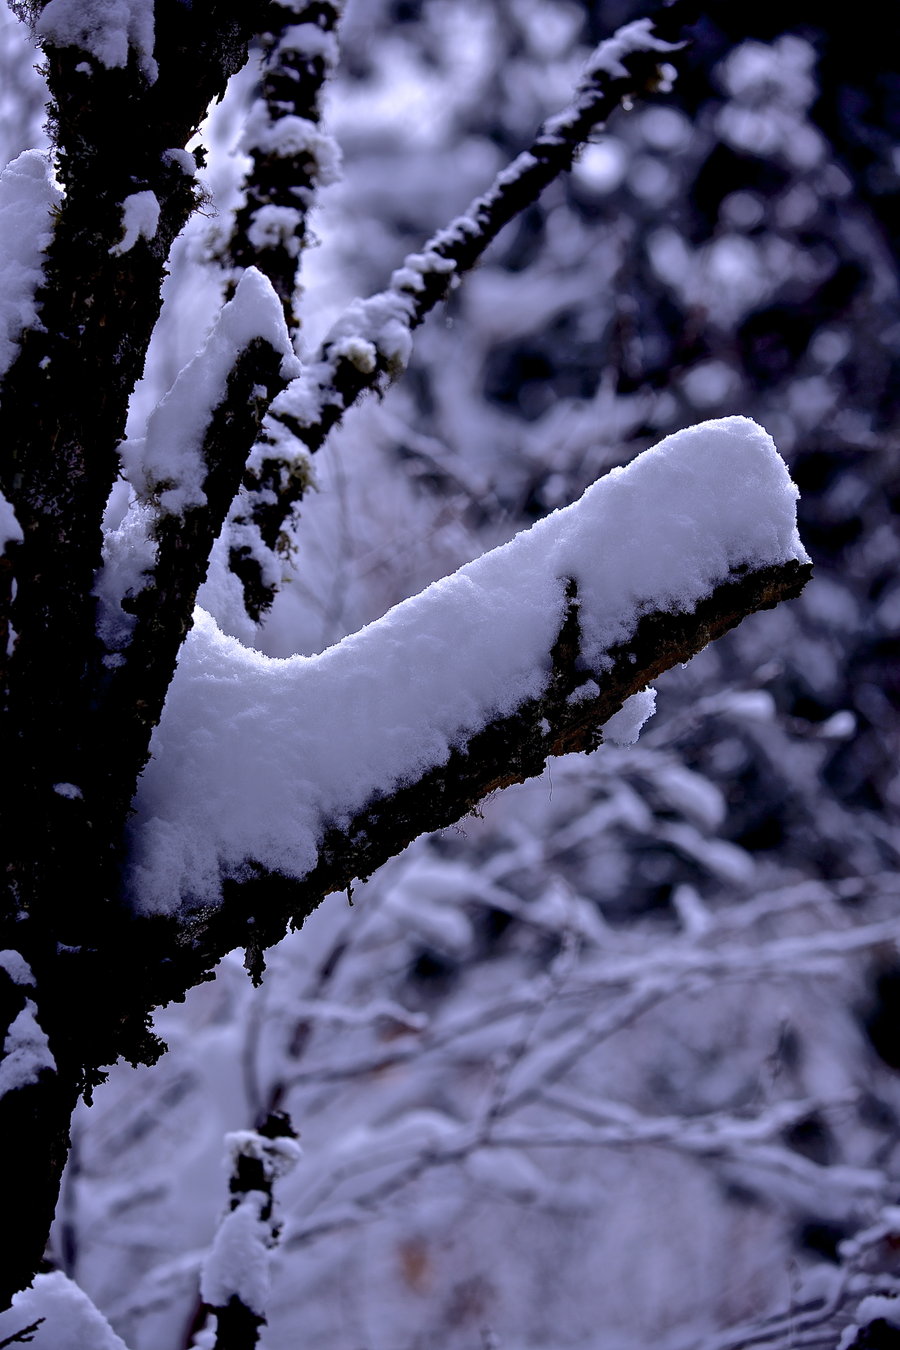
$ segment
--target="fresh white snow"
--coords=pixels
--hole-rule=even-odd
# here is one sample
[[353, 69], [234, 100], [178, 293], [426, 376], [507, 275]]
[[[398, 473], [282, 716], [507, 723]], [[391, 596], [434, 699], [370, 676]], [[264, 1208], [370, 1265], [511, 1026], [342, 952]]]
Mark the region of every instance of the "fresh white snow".
[[263, 206], [254, 212], [247, 234], [248, 240], [256, 250], [279, 247], [284, 247], [291, 257], [297, 257], [300, 251], [301, 235], [303, 220], [301, 212], [295, 208], [269, 204]]
[[18, 951], [11, 949], [0, 950], [0, 969], [4, 970], [13, 983], [22, 986], [33, 987], [35, 982], [33, 974], [29, 965]]
[[307, 22], [290, 26], [283, 31], [278, 44], [279, 50], [290, 51], [309, 58], [321, 57], [329, 69], [337, 65], [338, 55], [337, 34], [333, 31], [324, 30], [316, 24]]
[[[156, 912], [216, 901], [222, 875], [239, 875], [248, 858], [299, 879], [311, 869], [326, 828], [344, 825], [378, 794], [417, 780], [494, 718], [507, 716], [546, 687], [551, 649], [564, 616], [566, 579], [577, 582], [585, 661], [601, 681], [611, 648], [630, 639], [640, 615], [653, 611], [689, 611], [737, 568], [806, 559], [796, 528], [796, 491], [768, 433], [746, 417], [730, 417], [681, 431], [591, 486], [580, 500], [398, 606], [380, 620], [315, 657], [268, 658], [222, 634], [210, 616], [199, 610], [178, 667], [137, 795], [132, 888], [140, 907]], [[640, 695], [626, 718], [629, 735], [650, 708]]]
[[264, 1192], [248, 1192], [232, 1211], [225, 1216], [218, 1229], [203, 1269], [200, 1290], [203, 1301], [211, 1307], [225, 1307], [234, 1295], [247, 1307], [261, 1317], [265, 1314], [269, 1284], [269, 1227], [260, 1217], [261, 1210], [268, 1200]]
[[[336, 141], [314, 121], [289, 114], [273, 121], [265, 101], [257, 99], [250, 111], [241, 144], [242, 151], [247, 154], [258, 152], [263, 155], [283, 158], [306, 157], [309, 163], [309, 176], [319, 186], [326, 186], [340, 181], [342, 166], [341, 153]], [[304, 196], [301, 189], [295, 189], [299, 200]]]
[[590, 58], [587, 69], [590, 75], [604, 73], [615, 79], [627, 77], [628, 72], [622, 60], [637, 51], [671, 52], [677, 49], [679, 44], [668, 43], [655, 36], [650, 18], [642, 18], [623, 26], [610, 38], [600, 44]]
[[[33, 1000], [26, 998], [24, 1007], [10, 1024], [4, 1041], [3, 1056], [0, 1060], [0, 1096], [35, 1082], [41, 1069], [55, 1069], [56, 1065], [46, 1036], [36, 1019], [37, 1007]], [[0, 950], [0, 968], [13, 983], [21, 987], [32, 988], [35, 982], [31, 968], [19, 952], [13, 949]]]
[[128, 482], [119, 481], [114, 486], [109, 499], [104, 522], [103, 563], [95, 584], [95, 593], [98, 598], [98, 632], [109, 651], [115, 652], [126, 644], [134, 625], [134, 616], [122, 608], [122, 600], [136, 594], [146, 585], [148, 573], [156, 561], [156, 546], [153, 536], [154, 513], [149, 503], [140, 500]]
[[[225, 1216], [219, 1226], [201, 1275], [201, 1298], [212, 1307], [224, 1307], [234, 1295], [260, 1317], [265, 1315], [269, 1282], [270, 1251], [273, 1245], [272, 1220], [260, 1217], [270, 1198], [263, 1191], [249, 1191]], [[241, 1155], [252, 1157], [262, 1163], [269, 1184], [293, 1170], [302, 1153], [299, 1143], [293, 1137], [267, 1138], [254, 1131], [244, 1130], [226, 1134], [226, 1161], [232, 1171]]]
[[36, 1020], [37, 1008], [32, 999], [26, 999], [24, 1007], [10, 1025], [3, 1045], [3, 1057], [0, 1061], [0, 1096], [37, 1082], [40, 1071], [44, 1069], [56, 1070], [56, 1066], [46, 1035]]
[[604, 723], [603, 734], [604, 741], [621, 746], [631, 745], [637, 742], [642, 727], [655, 711], [656, 703], [656, 692], [651, 688], [646, 688], [627, 699], [620, 710]]
[[123, 237], [119, 243], [110, 248], [110, 255], [119, 256], [130, 251], [140, 238], [153, 239], [157, 232], [160, 210], [159, 202], [154, 192], [149, 189], [128, 195], [122, 203], [122, 221]]
[[95, 593], [99, 599], [98, 632], [111, 654], [107, 664], [116, 663], [118, 651], [127, 644], [135, 618], [122, 608], [122, 601], [145, 587], [156, 557], [154, 527], [158, 512], [177, 515], [205, 503], [204, 483], [208, 469], [203, 457], [203, 440], [213, 412], [225, 396], [228, 378], [240, 353], [256, 338], [264, 338], [282, 358], [282, 377], [295, 380], [301, 367], [292, 349], [279, 302], [267, 278], [255, 268], [248, 268], [242, 275], [232, 300], [225, 305], [199, 353], [189, 361], [150, 415], [145, 436], [126, 440], [119, 449], [126, 480], [113, 485], [104, 520], [103, 564], [96, 578]]
[[38, 1275], [30, 1288], [15, 1295], [11, 1309], [0, 1313], [0, 1341], [11, 1337], [40, 1320], [41, 1324], [27, 1338], [32, 1350], [129, 1350], [125, 1344], [83, 1291], [60, 1271], [48, 1274]]
[[290, 1136], [269, 1138], [251, 1130], [230, 1131], [225, 1137], [226, 1163], [232, 1171], [242, 1155], [262, 1162], [267, 1176], [271, 1180], [284, 1176], [296, 1165], [302, 1155], [302, 1149], [297, 1139]]
[[270, 282], [256, 268], [248, 268], [242, 275], [232, 300], [225, 307], [200, 352], [183, 368], [172, 387], [150, 415], [145, 439], [126, 441], [120, 450], [126, 474], [141, 499], [156, 498], [163, 512], [176, 515], [205, 502], [203, 484], [208, 470], [202, 456], [203, 439], [212, 413], [225, 397], [227, 380], [241, 351], [257, 338], [264, 338], [283, 358], [281, 371], [286, 379], [297, 376], [300, 367], [291, 347], [280, 304]]
[[41, 41], [57, 47], [76, 47], [91, 55], [106, 68], [121, 68], [127, 65], [130, 49], [134, 50], [141, 69], [148, 81], [154, 82], [159, 71], [153, 56], [154, 40], [154, 0], [51, 0], [38, 17], [37, 34]]
[[856, 1321], [861, 1326], [866, 1325], [876, 1320], [882, 1319], [888, 1322], [892, 1327], [900, 1328], [900, 1298], [892, 1296], [869, 1295], [861, 1300], [856, 1313]]
[[[341, 402], [341, 395], [333, 388], [338, 360], [347, 360], [364, 373], [374, 372], [381, 357], [389, 374], [395, 378], [405, 369], [413, 349], [412, 329], [417, 321], [417, 296], [424, 290], [428, 273], [435, 273], [448, 277], [456, 271], [456, 262], [432, 249], [406, 256], [401, 267], [393, 270], [388, 288], [365, 299], [355, 298], [333, 324], [324, 342], [325, 360], [305, 365], [301, 373], [273, 403], [274, 420], [270, 419], [270, 434], [278, 437], [278, 414], [287, 415], [302, 426], [313, 426], [321, 418], [324, 404]], [[441, 233], [431, 242], [450, 241], [469, 227], [476, 228], [467, 218], [460, 218], [450, 229]]]
[[[42, 279], [43, 254], [50, 242], [53, 230], [52, 209], [61, 201], [61, 194], [52, 181], [49, 158], [42, 151], [30, 150], [21, 154], [0, 173], [0, 379], [14, 361], [22, 331], [39, 323], [34, 297]], [[8, 523], [4, 513], [0, 520], [4, 531]]]

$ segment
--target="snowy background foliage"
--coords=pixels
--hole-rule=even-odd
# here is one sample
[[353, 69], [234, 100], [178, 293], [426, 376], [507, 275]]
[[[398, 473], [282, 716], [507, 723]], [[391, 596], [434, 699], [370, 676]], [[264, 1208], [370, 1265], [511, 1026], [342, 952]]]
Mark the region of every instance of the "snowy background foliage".
[[[340, 1350], [563, 1350], [837, 1344], [846, 1327], [889, 1313], [900, 1227], [900, 1017], [897, 632], [900, 625], [898, 454], [897, 84], [873, 7], [826, 32], [803, 6], [710, 6], [675, 90], [617, 117], [420, 331], [408, 375], [384, 397], [355, 408], [315, 462], [316, 485], [283, 552], [287, 583], [264, 626], [252, 633], [215, 573], [203, 600], [225, 629], [270, 655], [313, 654], [582, 492], [596, 477], [683, 425], [740, 412], [769, 429], [801, 489], [800, 527], [817, 572], [801, 600], [759, 616], [659, 682], [657, 711], [636, 745], [555, 761], [544, 779], [506, 791], [456, 828], [419, 841], [346, 898], [334, 896], [271, 955], [263, 987], [252, 989], [237, 957], [157, 1021], [170, 1051], [153, 1071], [118, 1068], [79, 1116], [51, 1253], [133, 1350], [205, 1346], [198, 1287], [226, 1194], [222, 1139], [274, 1110], [290, 1112], [304, 1152], [278, 1189], [283, 1224], [261, 1345], [270, 1350], [317, 1344]], [[591, 42], [640, 12], [628, 1], [349, 0], [327, 120], [343, 151], [343, 179], [323, 188], [313, 224], [322, 243], [304, 258], [305, 330], [311, 349], [353, 296], [378, 290], [409, 250], [456, 213], [567, 99]], [[211, 116], [208, 206], [176, 244], [164, 312], [131, 417], [134, 436], [210, 325], [219, 294], [209, 268], [239, 182], [241, 132], [255, 81], [248, 67]], [[15, 23], [3, 18], [0, 81], [5, 159], [32, 143], [43, 97]]]

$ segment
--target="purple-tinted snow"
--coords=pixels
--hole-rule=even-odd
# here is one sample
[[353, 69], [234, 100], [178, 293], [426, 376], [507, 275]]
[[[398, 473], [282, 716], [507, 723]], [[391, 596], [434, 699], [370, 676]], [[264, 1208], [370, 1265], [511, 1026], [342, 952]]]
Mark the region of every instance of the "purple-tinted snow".
[[34, 297], [42, 279], [43, 254], [53, 236], [52, 208], [60, 201], [60, 194], [52, 181], [49, 158], [38, 150], [28, 150], [10, 163], [0, 175], [0, 378], [4, 375], [15, 358], [22, 331], [39, 323]]
[[545, 688], [552, 646], [564, 615], [566, 578], [577, 580], [585, 659], [597, 672], [609, 663], [608, 650], [629, 637], [642, 612], [690, 610], [735, 568], [806, 559], [795, 522], [796, 490], [768, 434], [748, 418], [730, 417], [681, 431], [591, 486], [579, 500], [392, 610], [385, 617], [316, 657], [268, 658], [223, 635], [209, 615], [199, 610], [179, 664], [139, 790], [134, 838], [133, 890], [139, 905], [153, 911], [215, 901], [222, 875], [238, 874], [248, 857], [298, 879], [311, 870], [325, 828], [345, 823], [376, 794], [416, 780], [493, 719], [510, 714]]

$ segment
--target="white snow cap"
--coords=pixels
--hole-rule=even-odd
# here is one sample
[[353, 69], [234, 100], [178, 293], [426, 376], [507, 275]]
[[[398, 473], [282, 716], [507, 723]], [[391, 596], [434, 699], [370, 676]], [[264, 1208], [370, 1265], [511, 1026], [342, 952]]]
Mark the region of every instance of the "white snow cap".
[[228, 378], [238, 357], [255, 338], [264, 338], [282, 357], [282, 374], [286, 380], [298, 376], [300, 368], [290, 343], [281, 306], [268, 278], [252, 266], [243, 273], [231, 301], [225, 305], [202, 350], [181, 370], [172, 387], [149, 416], [146, 438], [126, 442], [119, 448], [126, 473], [141, 499], [158, 493], [161, 508], [174, 515], [205, 502], [203, 486], [208, 471], [202, 455], [203, 441], [213, 411], [225, 397]]
[[225, 1158], [229, 1170], [233, 1170], [241, 1156], [250, 1157], [262, 1163], [266, 1174], [270, 1180], [286, 1175], [297, 1163], [302, 1155], [302, 1147], [294, 1136], [279, 1136], [271, 1138], [252, 1130], [241, 1130], [225, 1134]]
[[51, 240], [53, 231], [52, 209], [62, 198], [52, 181], [49, 158], [42, 152], [30, 150], [18, 156], [0, 173], [0, 378], [4, 375], [14, 360], [23, 329], [39, 326], [34, 297], [42, 279], [43, 254]]
[[653, 51], [662, 53], [676, 51], [681, 44], [672, 44], [660, 39], [654, 34], [652, 21], [647, 17], [632, 22], [618, 29], [614, 35], [600, 44], [589, 59], [587, 70], [591, 76], [601, 71], [616, 79], [626, 77], [628, 72], [622, 60], [634, 52]]
[[75, 47], [91, 55], [106, 68], [126, 67], [130, 48], [135, 51], [142, 71], [150, 83], [156, 80], [158, 69], [153, 57], [154, 39], [154, 0], [50, 0], [38, 18], [37, 33], [39, 39], [57, 47]]
[[[223, 875], [239, 876], [248, 858], [297, 879], [310, 871], [326, 828], [344, 825], [376, 796], [417, 780], [494, 719], [509, 715], [546, 688], [552, 648], [565, 615], [567, 578], [577, 582], [584, 659], [601, 683], [613, 647], [630, 639], [641, 615], [654, 611], [689, 612], [739, 568], [807, 560], [796, 529], [796, 490], [768, 434], [748, 418], [730, 417], [681, 431], [590, 486], [581, 499], [390, 611], [385, 617], [316, 657], [268, 658], [223, 635], [209, 616], [199, 610], [180, 660], [137, 797], [131, 887], [138, 905], [151, 912], [216, 901]], [[619, 731], [631, 735], [650, 710], [647, 695], [638, 695]]]

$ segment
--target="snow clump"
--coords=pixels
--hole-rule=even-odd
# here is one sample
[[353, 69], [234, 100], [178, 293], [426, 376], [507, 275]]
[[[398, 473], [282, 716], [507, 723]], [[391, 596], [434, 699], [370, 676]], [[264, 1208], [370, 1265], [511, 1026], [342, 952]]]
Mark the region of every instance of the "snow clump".
[[157, 79], [158, 67], [153, 57], [154, 39], [154, 0], [50, 0], [37, 21], [37, 37], [44, 43], [58, 47], [75, 47], [91, 55], [105, 68], [122, 68], [127, 65], [130, 49], [135, 51], [141, 71], [151, 84]]
[[43, 279], [43, 256], [52, 238], [53, 230], [52, 212], [61, 200], [61, 194], [52, 179], [48, 155], [36, 150], [28, 150], [18, 156], [0, 173], [0, 379], [15, 360], [22, 332], [28, 328], [40, 326], [34, 297]]

